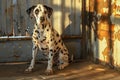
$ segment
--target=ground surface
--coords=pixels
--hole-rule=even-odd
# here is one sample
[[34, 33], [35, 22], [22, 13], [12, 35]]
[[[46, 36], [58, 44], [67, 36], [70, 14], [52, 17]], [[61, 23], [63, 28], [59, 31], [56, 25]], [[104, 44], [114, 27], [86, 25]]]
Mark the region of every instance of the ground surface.
[[24, 73], [24, 69], [29, 65], [25, 63], [12, 63], [0, 64], [0, 80], [120, 80], [120, 72], [118, 72], [109, 68], [106, 68], [103, 66], [96, 64], [93, 63], [88, 61], [78, 61], [80, 62], [73, 63], [71, 64], [63, 70], [58, 70], [55, 66], [54, 69], [54, 74], [52, 75], [48, 75], [48, 76], [44, 74], [45, 69], [47, 65], [47, 63], [37, 63], [33, 72], [28, 74], [29, 73]]

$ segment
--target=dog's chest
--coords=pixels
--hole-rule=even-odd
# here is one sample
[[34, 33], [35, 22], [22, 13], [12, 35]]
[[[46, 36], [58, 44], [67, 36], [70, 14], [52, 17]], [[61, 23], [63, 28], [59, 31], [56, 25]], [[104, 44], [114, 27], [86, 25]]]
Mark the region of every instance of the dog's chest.
[[41, 51], [46, 52], [47, 52], [49, 48], [48, 47], [49, 43], [50, 35], [51, 30], [50, 30], [49, 26], [47, 26], [39, 28], [36, 26], [35, 25], [35, 29], [33, 31], [32, 40], [33, 38], [33, 43], [38, 46]]

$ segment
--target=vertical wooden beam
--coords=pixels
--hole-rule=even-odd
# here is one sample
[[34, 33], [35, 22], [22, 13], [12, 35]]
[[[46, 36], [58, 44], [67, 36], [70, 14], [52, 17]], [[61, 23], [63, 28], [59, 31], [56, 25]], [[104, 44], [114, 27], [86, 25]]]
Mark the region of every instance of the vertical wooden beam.
[[86, 0], [82, 0], [82, 38], [83, 36], [82, 43], [82, 48], [81, 46], [82, 50], [81, 58], [85, 58], [86, 54], [86, 31], [85, 20], [86, 18], [85, 19], [86, 13], [86, 11], [85, 13], [86, 9]]
[[[95, 46], [93, 46], [93, 49], [94, 51], [93, 51], [93, 60], [95, 63], [99, 63], [99, 61], [97, 57], [98, 57], [99, 53], [98, 52], [99, 52], [99, 49], [97, 49], [99, 44], [97, 43], [96, 45], [95, 42], [97, 41], [97, 33], [95, 33], [96, 32], [98, 31], [98, 25], [97, 22], [95, 22], [95, 28], [96, 28], [96, 31], [94, 33], [94, 43], [93, 44], [95, 44]], [[97, 0], [94, 0], [94, 12], [97, 14], [98, 13], [98, 3], [97, 3]], [[96, 15], [95, 17], [97, 17]], [[95, 49], [95, 50], [94, 49]]]
[[[0, 36], [2, 36], [2, 20], [0, 18]], [[0, 0], [0, 17], [2, 17], [2, 5], [1, 7], [2, 3], [2, 0]]]
[[20, 19], [20, 26], [18, 28], [18, 32], [20, 27], [20, 31], [21, 30], [19, 34], [25, 35], [29, 35], [28, 34], [27, 28], [26, 23], [27, 25], [26, 20], [27, 22], [26, 16], [27, 16], [26, 12], [25, 8], [26, 10], [26, 0], [18, 0], [18, 7], [20, 14], [19, 21]]
[[[113, 47], [114, 43], [113, 45], [112, 34], [113, 34], [112, 31], [112, 23], [110, 18], [111, 14], [111, 7], [112, 9], [111, 2], [113, 1], [109, 0], [108, 9], [109, 7], [108, 16], [109, 18], [108, 19], [109, 23], [108, 21], [109, 25], [109, 30], [110, 40], [109, 38], [110, 42], [109, 40], [110, 48], [110, 55], [109, 53], [110, 57], [109, 55], [110, 59], [110, 65], [112, 68], [114, 64], [113, 57]], [[112, 50], [111, 51], [111, 49], [112, 49]]]

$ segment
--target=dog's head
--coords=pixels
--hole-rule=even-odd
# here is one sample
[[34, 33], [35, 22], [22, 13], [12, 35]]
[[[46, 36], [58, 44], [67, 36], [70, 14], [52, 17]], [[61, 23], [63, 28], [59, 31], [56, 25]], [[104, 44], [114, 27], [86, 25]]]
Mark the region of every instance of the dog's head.
[[35, 18], [37, 23], [39, 24], [44, 22], [48, 20], [48, 18], [49, 20], [52, 14], [53, 10], [53, 9], [45, 5], [39, 4], [37, 5], [35, 7], [35, 5], [26, 10], [27, 14], [32, 18]]

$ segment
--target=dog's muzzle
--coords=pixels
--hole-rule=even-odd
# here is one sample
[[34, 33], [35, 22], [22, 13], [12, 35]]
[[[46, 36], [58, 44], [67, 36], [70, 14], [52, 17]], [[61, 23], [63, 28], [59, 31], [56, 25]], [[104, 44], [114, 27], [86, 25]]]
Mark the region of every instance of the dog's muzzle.
[[44, 17], [40, 17], [40, 21], [42, 22], [46, 19]]

